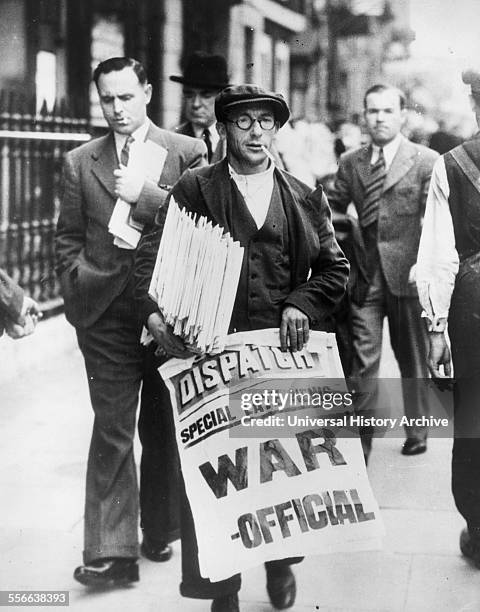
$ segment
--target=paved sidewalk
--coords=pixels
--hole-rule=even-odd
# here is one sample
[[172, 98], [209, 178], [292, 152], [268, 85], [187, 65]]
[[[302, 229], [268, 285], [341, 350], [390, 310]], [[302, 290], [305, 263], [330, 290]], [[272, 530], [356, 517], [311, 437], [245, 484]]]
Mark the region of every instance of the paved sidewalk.
[[[164, 565], [140, 559], [141, 581], [130, 588], [91, 593], [73, 580], [72, 571], [81, 561], [85, 464], [92, 420], [82, 360], [72, 330], [61, 317], [40, 323], [35, 336], [13, 344], [7, 339], [0, 339], [0, 364], [5, 375], [0, 377], [0, 492], [0, 590], [60, 589], [70, 591], [70, 608], [79, 611], [160, 612], [209, 610], [209, 603], [181, 598], [178, 593], [180, 573], [180, 550], [177, 542], [172, 560]], [[401, 439], [375, 439], [369, 470], [373, 488], [381, 507], [387, 533], [382, 551], [366, 553], [323, 555], [307, 559], [295, 568], [298, 584], [297, 602], [292, 610], [341, 612], [364, 611], [451, 612], [480, 610], [480, 572], [469, 565], [458, 552], [458, 536], [463, 522], [455, 511], [450, 492], [450, 464], [451, 441], [447, 439], [431, 439], [427, 454], [416, 457], [402, 457], [399, 452]], [[264, 612], [271, 610], [265, 590], [263, 569], [246, 572], [240, 596], [242, 612]]]

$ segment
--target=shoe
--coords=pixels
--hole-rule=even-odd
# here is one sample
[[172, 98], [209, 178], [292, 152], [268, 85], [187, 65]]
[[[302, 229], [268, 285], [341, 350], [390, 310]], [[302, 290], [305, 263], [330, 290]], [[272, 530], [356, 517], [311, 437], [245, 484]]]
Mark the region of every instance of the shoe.
[[427, 443], [425, 439], [411, 438], [407, 438], [404, 443], [401, 452], [403, 455], [410, 456], [421, 454], [427, 451]]
[[211, 612], [239, 612], [239, 603], [238, 594], [236, 593], [213, 599], [211, 607]]
[[296, 593], [296, 584], [295, 577], [289, 565], [278, 567], [267, 566], [266, 565], [267, 581], [266, 588], [272, 605], [277, 609], [281, 610], [289, 608], [295, 603]]
[[474, 565], [480, 570], [480, 538], [474, 539], [469, 532], [468, 528], [464, 528], [460, 535], [460, 542], [459, 540], [460, 549], [463, 555], [473, 561]]
[[161, 542], [158, 544], [153, 542], [148, 536], [144, 534], [143, 540], [140, 549], [142, 555], [151, 561], [156, 562], [163, 562], [167, 561], [172, 557], [173, 551], [170, 545], [166, 544], [165, 542]]
[[139, 580], [139, 570], [138, 565], [135, 559], [125, 558], [112, 558], [110, 559], [101, 559], [76, 568], [73, 576], [77, 581], [86, 586], [97, 587], [101, 587], [121, 585], [125, 585]]

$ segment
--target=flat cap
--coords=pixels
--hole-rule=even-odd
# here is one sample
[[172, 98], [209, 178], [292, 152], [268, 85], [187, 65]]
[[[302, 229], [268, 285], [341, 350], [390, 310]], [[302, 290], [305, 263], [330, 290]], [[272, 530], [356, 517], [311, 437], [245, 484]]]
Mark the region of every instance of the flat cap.
[[464, 83], [471, 86], [472, 94], [480, 94], [480, 68], [474, 68], [470, 67], [462, 72], [462, 79]]
[[282, 126], [286, 123], [290, 115], [288, 106], [283, 96], [279, 93], [269, 91], [257, 85], [251, 84], [244, 84], [240, 85], [232, 85], [222, 90], [217, 96], [215, 100], [215, 114], [218, 122], [222, 122], [225, 120], [227, 111], [243, 105], [263, 103], [268, 104], [272, 109], [276, 120]]

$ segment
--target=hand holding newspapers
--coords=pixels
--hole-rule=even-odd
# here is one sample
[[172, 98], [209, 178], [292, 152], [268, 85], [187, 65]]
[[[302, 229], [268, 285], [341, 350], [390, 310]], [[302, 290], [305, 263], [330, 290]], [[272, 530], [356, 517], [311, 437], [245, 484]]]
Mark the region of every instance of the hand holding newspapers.
[[172, 196], [170, 202], [160, 245], [148, 293], [156, 302], [167, 324], [171, 326], [175, 335], [182, 337], [189, 348], [195, 352], [206, 353], [220, 352], [224, 348], [239, 280], [244, 250], [223, 228], [214, 225], [204, 217], [197, 217], [180, 209]]

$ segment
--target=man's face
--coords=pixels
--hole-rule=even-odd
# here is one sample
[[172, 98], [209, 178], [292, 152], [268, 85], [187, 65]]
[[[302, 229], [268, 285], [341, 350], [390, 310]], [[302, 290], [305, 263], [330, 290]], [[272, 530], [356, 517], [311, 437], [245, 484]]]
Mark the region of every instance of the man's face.
[[105, 74], [101, 74], [98, 80], [98, 90], [101, 106], [105, 119], [112, 130], [120, 134], [130, 135], [145, 122], [147, 115], [146, 110], [151, 97], [151, 84], [142, 85], [132, 68], [127, 67], [119, 71], [115, 71]]
[[[275, 120], [275, 116], [269, 105], [259, 104], [249, 104], [229, 112], [226, 122], [217, 124], [219, 133], [222, 138], [226, 138], [228, 159], [235, 171], [241, 174], [252, 174], [262, 172], [268, 168], [269, 159], [263, 147], [270, 151], [273, 139], [278, 130], [278, 124]], [[249, 129], [241, 129], [236, 123], [237, 121], [246, 125], [251, 122]], [[264, 122], [264, 126], [274, 125], [269, 130], [260, 125], [259, 121]]]
[[207, 89], [185, 86], [183, 89], [184, 107], [186, 119], [193, 125], [199, 128], [207, 128], [215, 123], [215, 117], [214, 106], [215, 98], [219, 90]]
[[393, 140], [401, 130], [405, 120], [405, 111], [400, 108], [400, 101], [398, 93], [394, 90], [386, 90], [379, 92], [369, 94], [366, 99], [366, 106], [364, 114], [368, 131], [374, 143], [379, 146], [383, 146]]

